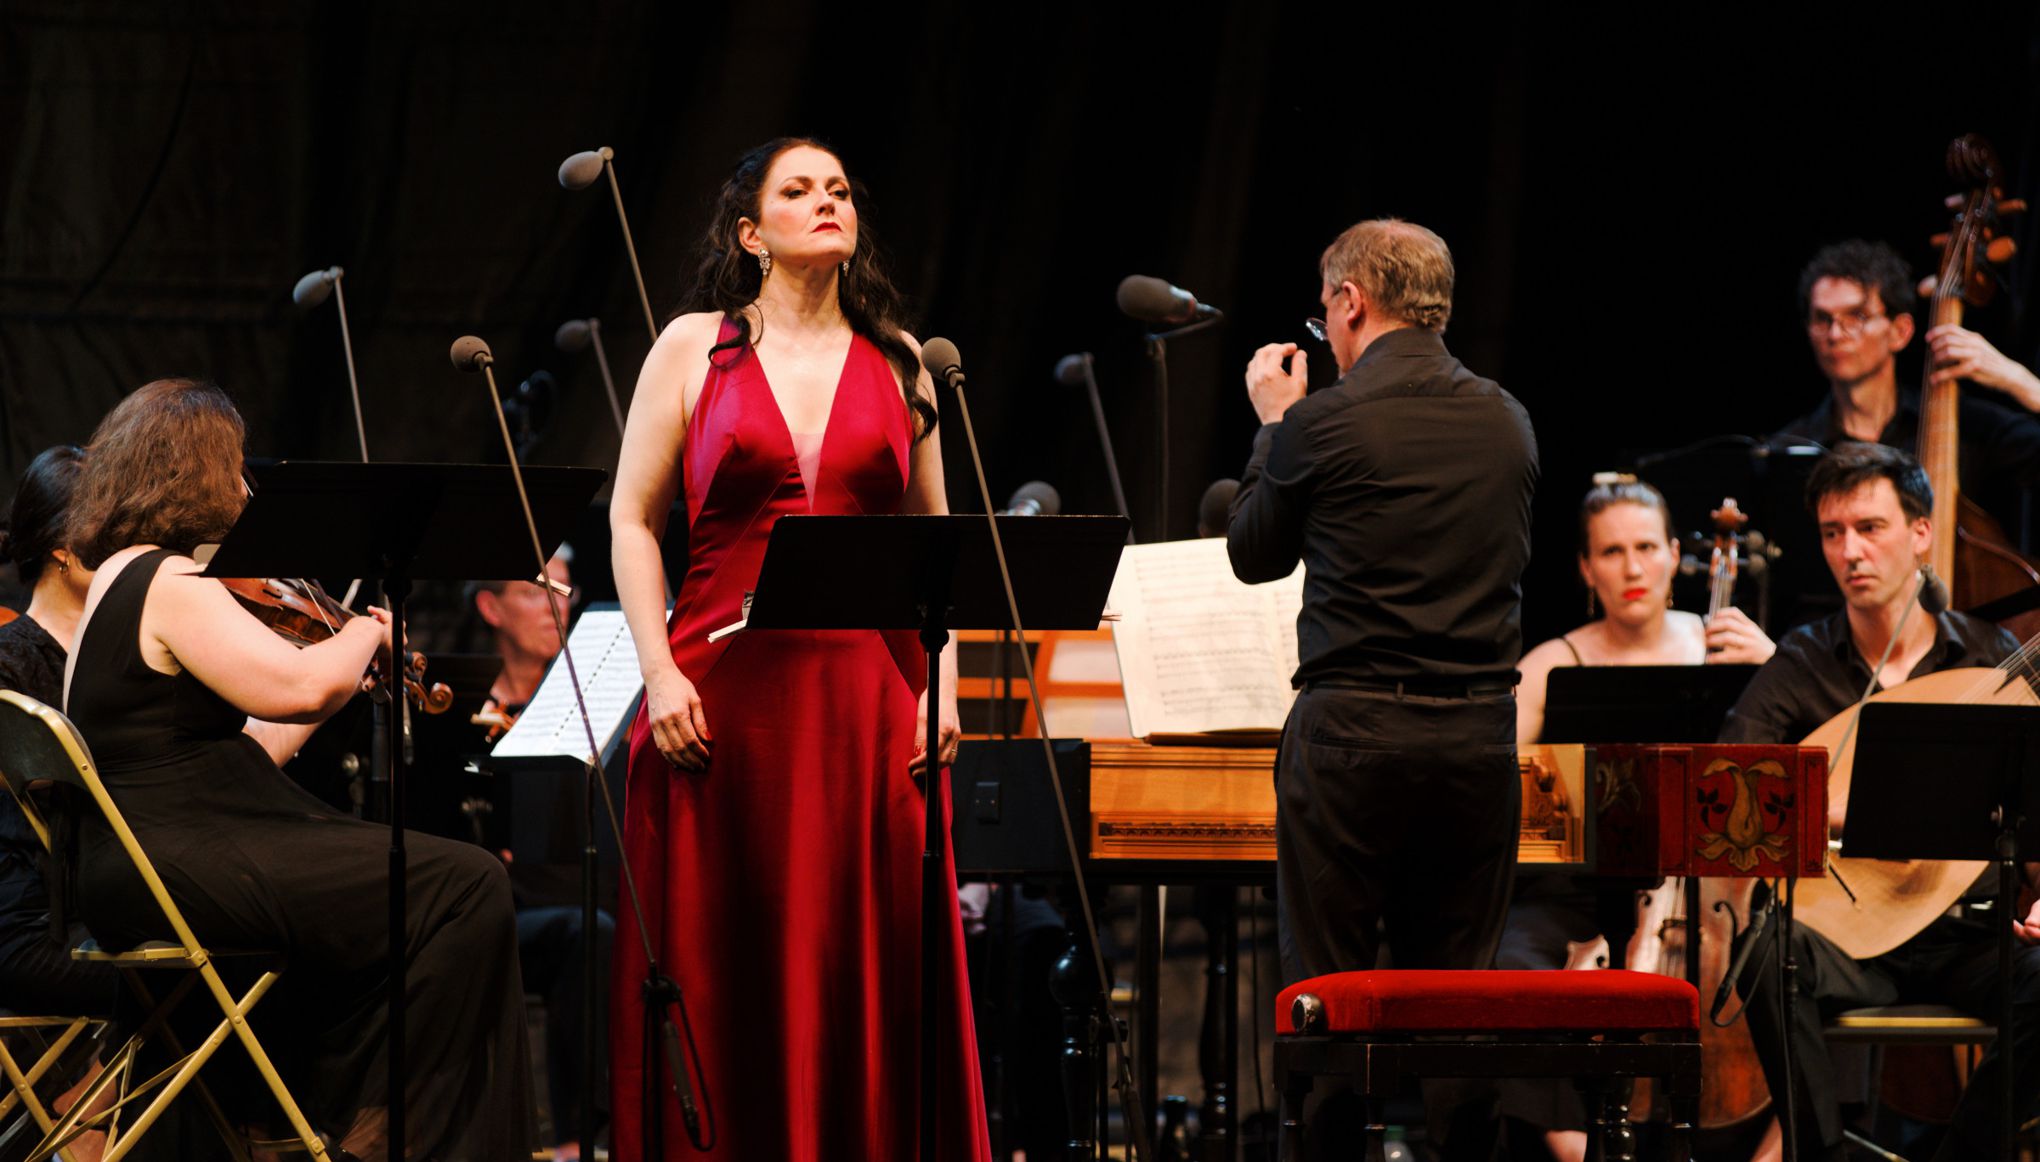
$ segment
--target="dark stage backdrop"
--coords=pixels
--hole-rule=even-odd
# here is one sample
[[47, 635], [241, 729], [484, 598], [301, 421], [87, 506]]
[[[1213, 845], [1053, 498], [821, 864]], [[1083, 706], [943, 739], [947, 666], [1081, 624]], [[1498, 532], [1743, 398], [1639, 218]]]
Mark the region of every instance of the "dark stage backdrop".
[[[1173, 346], [1171, 535], [1189, 535], [1203, 486], [1241, 470], [1254, 426], [1239, 373], [1259, 343], [1303, 339], [1321, 246], [1352, 220], [1391, 213], [1432, 226], [1450, 241], [1460, 266], [1452, 349], [1523, 398], [1545, 454], [1526, 630], [1532, 642], [1578, 621], [1570, 516], [1590, 473], [1632, 452], [1775, 428], [1818, 398], [1794, 298], [1796, 271], [1819, 244], [1854, 235], [1889, 238], [1919, 264], [1945, 219], [1941, 154], [1958, 132], [1992, 136], [2020, 194], [2035, 192], [2036, 16], [2031, 5], [1933, 6], [1632, 22], [1575, 15], [1493, 18], [1448, 7], [1240, 3], [1202, 19], [1198, 5], [867, 5], [194, 2], [6, 0], [0, 48], [0, 447], [9, 479], [43, 445], [80, 440], [123, 393], [152, 377], [190, 372], [218, 379], [245, 410], [253, 455], [350, 458], [357, 453], [334, 306], [297, 313], [288, 291], [305, 270], [344, 265], [372, 453], [377, 459], [498, 460], [481, 382], [448, 366], [448, 341], [470, 331], [493, 343], [506, 386], [546, 369], [562, 386], [534, 458], [612, 468], [617, 440], [591, 357], [552, 349], [562, 320], [598, 314], [626, 393], [647, 345], [607, 190], [562, 191], [554, 170], [573, 151], [613, 146], [656, 308], [680, 306], [709, 197], [741, 148], [784, 132], [826, 137], [870, 190], [862, 209], [919, 309], [920, 332], [957, 341], [972, 373], [974, 412], [995, 494], [1037, 477], [1059, 486], [1070, 511], [1108, 511], [1110, 497], [1083, 399], [1049, 378], [1060, 355], [1094, 350], [1140, 534], [1154, 535], [1156, 419], [1137, 326], [1114, 312], [1113, 287], [1128, 272], [1163, 275], [1228, 310], [1225, 327]], [[2015, 292], [1977, 322], [2024, 359], [2040, 354], [2040, 331]], [[952, 505], [977, 507], [957, 423], [942, 423]], [[2013, 292], [2031, 290], [2031, 264], [2010, 271]], [[1320, 348], [1313, 379], [1335, 373]]]

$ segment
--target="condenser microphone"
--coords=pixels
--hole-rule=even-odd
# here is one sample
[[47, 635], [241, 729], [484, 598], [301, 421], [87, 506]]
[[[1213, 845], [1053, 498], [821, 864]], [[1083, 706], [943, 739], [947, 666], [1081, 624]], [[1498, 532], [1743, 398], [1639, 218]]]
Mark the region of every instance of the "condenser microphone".
[[1203, 538], [1226, 537], [1229, 525], [1230, 508], [1240, 487], [1240, 480], [1223, 478], [1212, 483], [1201, 497], [1198, 512], [1198, 537]]
[[[1096, 379], [1093, 356], [1090, 352], [1080, 352], [1063, 357], [1054, 368], [1054, 378], [1059, 385], [1069, 388], [1083, 387], [1087, 393], [1107, 473], [1119, 514], [1130, 518], [1130, 513], [1106, 420]], [[1128, 543], [1133, 543], [1133, 534], [1129, 523]]]
[[601, 337], [600, 320], [592, 318], [570, 320], [560, 325], [554, 336], [555, 346], [562, 352], [573, 353], [592, 346], [597, 360], [599, 370], [612, 411], [613, 417], [620, 439], [625, 431], [625, 418]]
[[1173, 326], [1221, 318], [1224, 312], [1208, 304], [1200, 303], [1194, 295], [1161, 279], [1149, 276], [1131, 275], [1122, 280], [1116, 294], [1117, 305], [1123, 313], [1137, 320], [1152, 324]]
[[356, 422], [358, 440], [363, 462], [368, 462], [369, 455], [365, 431], [365, 419], [361, 403], [357, 371], [351, 345], [351, 330], [347, 317], [344, 292], [341, 288], [342, 268], [337, 265], [310, 272], [300, 278], [294, 286], [292, 296], [294, 303], [302, 309], [310, 310], [321, 304], [330, 296], [335, 297], [343, 342], [343, 350]]
[[921, 360], [924, 367], [936, 379], [948, 385], [953, 389], [965, 382], [965, 375], [961, 365], [960, 353], [953, 343], [944, 338], [937, 337], [924, 341], [921, 350]]
[[596, 150], [576, 153], [563, 161], [558, 169], [558, 180], [562, 187], [569, 190], [583, 189], [594, 183], [601, 175], [605, 165], [614, 155], [612, 150], [606, 146]]
[[1947, 587], [1930, 564], [1923, 564], [1920, 569], [1922, 581], [1918, 596], [1920, 608], [1929, 615], [1939, 615], [1948, 609], [1950, 602], [1950, 595]]
[[480, 371], [493, 365], [492, 353], [487, 343], [474, 335], [466, 335], [455, 340], [450, 349], [450, 359], [456, 369], [466, 372]]
[[569, 190], [581, 190], [594, 183], [597, 178], [607, 173], [618, 220], [650, 338], [655, 345], [659, 336], [659, 329], [649, 301], [637, 252], [631, 234], [615, 170], [613, 150], [605, 146], [596, 150], [577, 153], [564, 160], [558, 170], [558, 179], [562, 187]]
[[565, 353], [575, 353], [588, 347], [592, 336], [594, 319], [573, 319], [562, 323], [556, 330], [554, 340], [557, 349]]
[[1006, 507], [1000, 509], [998, 515], [1029, 516], [1052, 516], [1061, 514], [1061, 502], [1059, 494], [1054, 487], [1043, 481], [1030, 481], [1020, 486], [1009, 499]]
[[310, 309], [324, 302], [343, 273], [342, 267], [334, 266], [325, 269], [312, 271], [299, 279], [293, 288], [292, 297], [295, 304], [301, 308]]
[[1062, 386], [1071, 388], [1084, 387], [1093, 382], [1091, 365], [1092, 357], [1090, 352], [1080, 352], [1063, 357], [1056, 365], [1053, 378]]

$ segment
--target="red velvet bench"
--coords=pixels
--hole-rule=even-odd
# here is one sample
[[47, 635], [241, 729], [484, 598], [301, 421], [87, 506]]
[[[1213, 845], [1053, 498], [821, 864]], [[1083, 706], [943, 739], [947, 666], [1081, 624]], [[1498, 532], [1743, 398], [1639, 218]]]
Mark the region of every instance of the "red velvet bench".
[[[1282, 1159], [1301, 1158], [1302, 1105], [1317, 1078], [1346, 1079], [1367, 1104], [1365, 1160], [1384, 1157], [1381, 1100], [1412, 1078], [1572, 1077], [1583, 1092], [1589, 1112], [1589, 1159], [1629, 1159], [1634, 1148], [1626, 1119], [1626, 1086], [1610, 1084], [1618, 1079], [1662, 1078], [1672, 1116], [1669, 1158], [1686, 1162], [1698, 1101], [1701, 1073], [1698, 996], [1685, 980], [1627, 971], [1454, 971], [1386, 970], [1329, 974], [1290, 985], [1278, 997], [1274, 1054], [1274, 1068], [1281, 1091]], [[1435, 1039], [1473, 1036], [1482, 1040]]]

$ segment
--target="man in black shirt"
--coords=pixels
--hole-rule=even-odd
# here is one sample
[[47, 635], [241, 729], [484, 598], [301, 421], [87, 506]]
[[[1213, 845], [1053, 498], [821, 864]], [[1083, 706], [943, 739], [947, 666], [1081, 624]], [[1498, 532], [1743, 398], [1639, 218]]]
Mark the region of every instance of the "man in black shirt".
[[[1946, 669], [1996, 665], [2015, 651], [2017, 642], [2001, 629], [1950, 611], [1930, 617], [1913, 608], [1921, 562], [1932, 543], [1931, 488], [1911, 457], [1881, 445], [1850, 442], [1823, 457], [1808, 480], [1825, 556], [1847, 603], [1842, 611], [1789, 633], [1728, 715], [1720, 737], [1723, 742], [1794, 743], [1857, 701], [1871, 682], [1875, 659], [1886, 658], [1875, 679], [1880, 688]], [[1801, 1159], [1842, 1158], [1843, 1138], [1835, 1075], [1820, 1032], [1825, 1019], [1848, 1008], [1931, 1001], [1952, 1004], [1986, 1017], [1997, 1013], [1997, 930], [1990, 922], [1965, 916], [1944, 916], [1892, 951], [1859, 963], [1807, 927], [1795, 927], [1793, 943], [1801, 1001], [1795, 1005], [1792, 1030]], [[1974, 1073], [1938, 1159], [1995, 1157], [2001, 1050], [1994, 1045]], [[2021, 948], [2014, 963], [2018, 1032], [2014, 1052], [2019, 1077], [2033, 1077], [2040, 1068], [2040, 947], [2040, 905], [2030, 915], [2012, 920]], [[1783, 1093], [1780, 1000], [1774, 947], [1748, 970], [1750, 1031], [1773, 1094]], [[1848, 806], [1831, 802], [1830, 819], [1839, 825]]]
[[[1439, 339], [1450, 312], [1453, 268], [1445, 243], [1429, 230], [1393, 219], [1358, 223], [1333, 242], [1319, 262], [1325, 320], [1311, 320], [1311, 331], [1329, 342], [1342, 375], [1337, 384], [1306, 398], [1306, 355], [1293, 343], [1261, 347], [1247, 368], [1247, 389], [1262, 423], [1230, 514], [1228, 548], [1236, 576], [1250, 583], [1276, 580], [1305, 565], [1304, 599], [1298, 622], [1297, 697], [1284, 730], [1277, 766], [1278, 912], [1284, 975], [1290, 982], [1334, 971], [1373, 969], [1384, 935], [1399, 968], [1491, 967], [1513, 876], [1520, 795], [1514, 748], [1514, 687], [1521, 646], [1519, 581], [1529, 553], [1530, 501], [1539, 466], [1530, 420], [1514, 397], [1460, 365]], [[1486, 1125], [1455, 1136], [1457, 1154], [1479, 1156]]]

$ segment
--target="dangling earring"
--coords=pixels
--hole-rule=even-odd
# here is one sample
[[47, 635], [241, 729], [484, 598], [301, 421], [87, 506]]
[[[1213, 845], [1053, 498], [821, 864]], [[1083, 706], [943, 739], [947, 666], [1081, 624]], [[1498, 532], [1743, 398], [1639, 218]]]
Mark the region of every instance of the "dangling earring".
[[1598, 615], [1596, 596], [1594, 591], [1591, 587], [1587, 590], [1586, 601], [1587, 617], [1590, 621], [1595, 619]]
[[846, 259], [840, 266], [841, 275], [847, 279], [850, 269], [850, 262]]
[[1668, 592], [1665, 602], [1666, 608], [1670, 609], [1674, 608], [1674, 603], [1672, 594]]
[[757, 257], [762, 279], [768, 276], [772, 267], [772, 258], [768, 250], [760, 250]]

